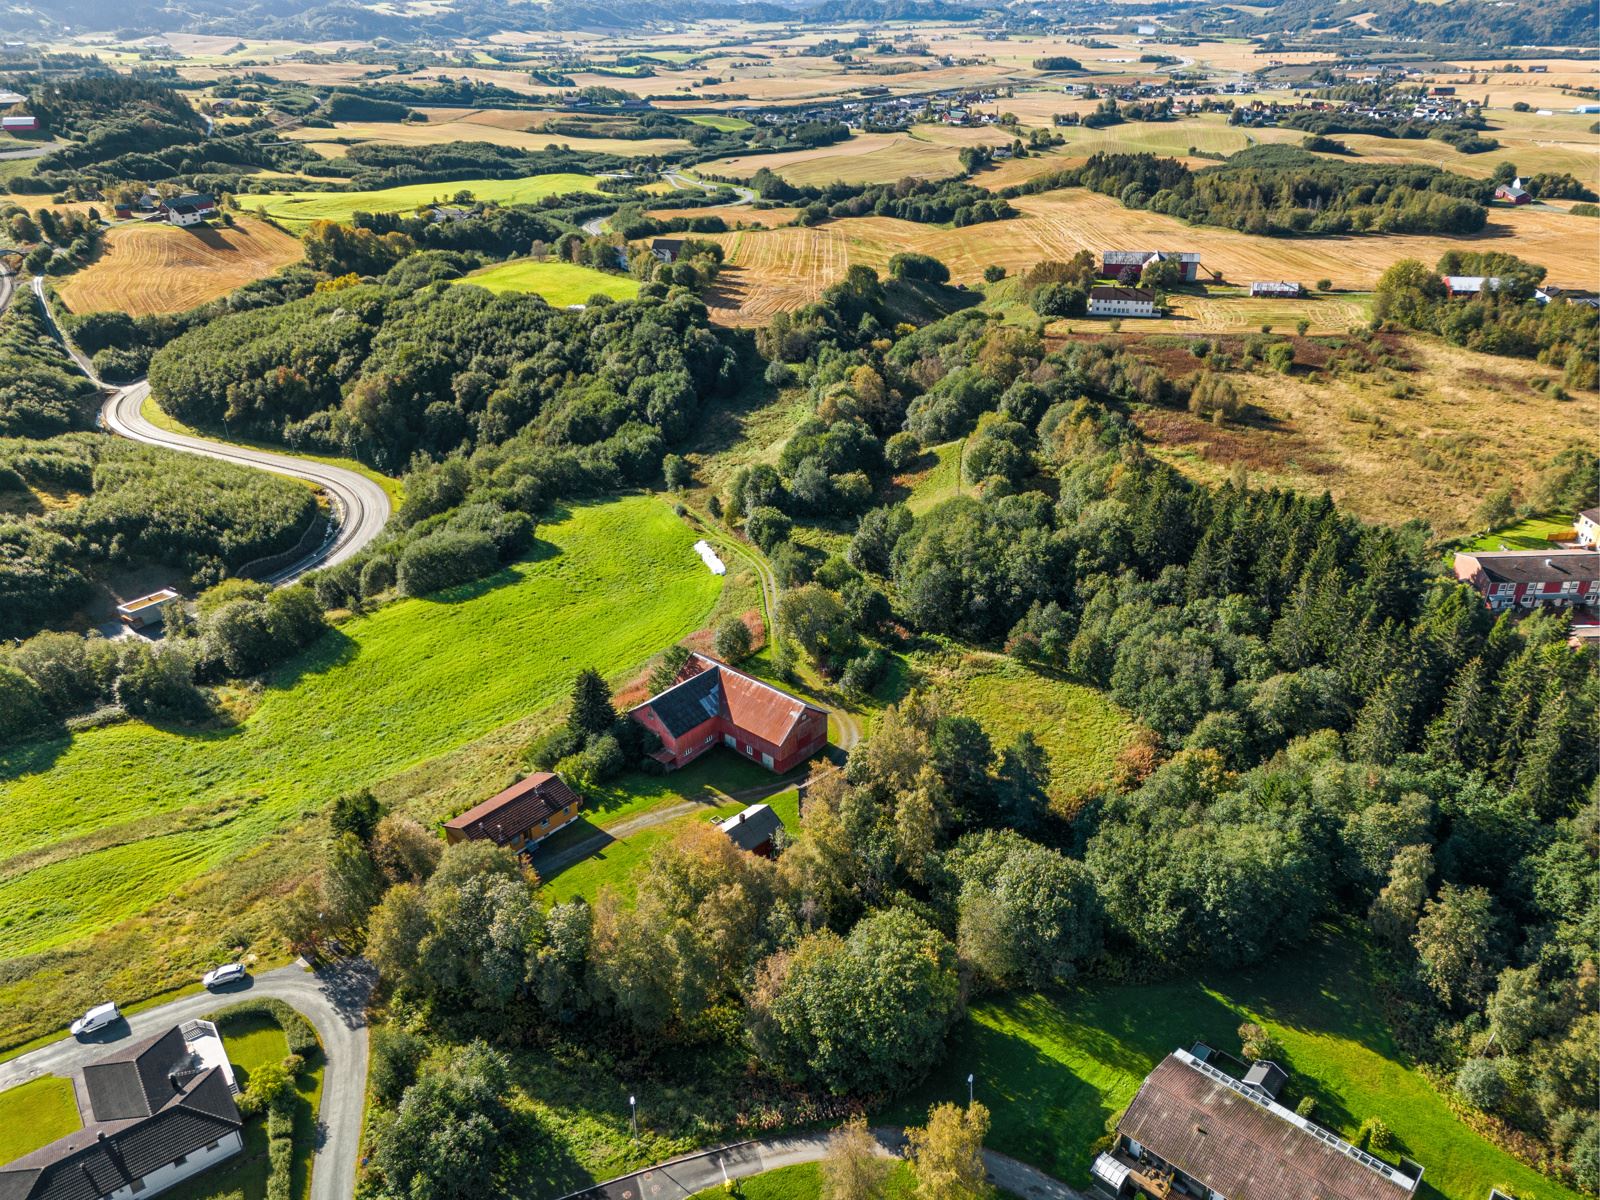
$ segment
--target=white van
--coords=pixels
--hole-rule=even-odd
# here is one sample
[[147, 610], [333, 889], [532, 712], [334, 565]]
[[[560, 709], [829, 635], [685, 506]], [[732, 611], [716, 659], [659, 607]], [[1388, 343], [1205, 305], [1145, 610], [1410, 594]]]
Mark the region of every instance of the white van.
[[90, 1008], [84, 1016], [72, 1022], [69, 1028], [72, 1036], [80, 1036], [98, 1031], [120, 1020], [121, 1015], [115, 1003], [111, 1002]]

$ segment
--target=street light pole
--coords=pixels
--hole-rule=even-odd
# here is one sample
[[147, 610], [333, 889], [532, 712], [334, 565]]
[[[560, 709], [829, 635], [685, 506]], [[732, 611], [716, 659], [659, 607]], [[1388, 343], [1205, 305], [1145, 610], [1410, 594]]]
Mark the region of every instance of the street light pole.
[[637, 1118], [636, 1099], [635, 1095], [630, 1094], [629, 1099], [633, 1137], [634, 1141], [638, 1141], [638, 1131]]
[[974, 1104], [974, 1085], [975, 1077], [973, 1073], [969, 1073], [967, 1079], [969, 1094], [969, 1109]]

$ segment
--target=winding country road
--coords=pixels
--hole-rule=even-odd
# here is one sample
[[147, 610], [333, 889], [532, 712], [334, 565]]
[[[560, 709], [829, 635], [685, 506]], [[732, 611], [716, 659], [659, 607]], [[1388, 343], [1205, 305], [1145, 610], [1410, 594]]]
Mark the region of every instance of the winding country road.
[[288, 584], [314, 569], [335, 565], [353, 556], [380, 534], [392, 512], [387, 494], [375, 481], [353, 470], [278, 453], [229, 444], [161, 429], [142, 415], [142, 406], [150, 390], [145, 379], [118, 389], [105, 384], [96, 376], [91, 361], [68, 339], [50, 309], [41, 277], [33, 278], [33, 291], [47, 321], [81, 370], [110, 394], [102, 408], [99, 421], [108, 431], [131, 440], [272, 472], [312, 482], [327, 494], [334, 508], [334, 519], [322, 544], [300, 559], [267, 577], [267, 583]]
[[[698, 1192], [723, 1187], [730, 1181], [789, 1166], [820, 1161], [827, 1153], [829, 1135], [825, 1131], [742, 1142], [674, 1159], [570, 1194], [560, 1200], [684, 1200]], [[1087, 1200], [1080, 1192], [1033, 1167], [992, 1150], [982, 1151], [989, 1179], [1001, 1189], [1025, 1200]], [[894, 1128], [873, 1129], [881, 1156], [899, 1156], [905, 1144], [904, 1131]]]
[[367, 1032], [364, 1013], [376, 973], [363, 960], [356, 960], [315, 974], [297, 965], [271, 970], [219, 992], [194, 994], [132, 1015], [90, 1039], [65, 1038], [0, 1065], [0, 1091], [46, 1074], [68, 1077], [125, 1042], [159, 1033], [171, 1026], [247, 999], [274, 998], [286, 1002], [309, 1019], [322, 1043], [326, 1060], [310, 1200], [348, 1200], [353, 1195], [361, 1136], [367, 1069]]

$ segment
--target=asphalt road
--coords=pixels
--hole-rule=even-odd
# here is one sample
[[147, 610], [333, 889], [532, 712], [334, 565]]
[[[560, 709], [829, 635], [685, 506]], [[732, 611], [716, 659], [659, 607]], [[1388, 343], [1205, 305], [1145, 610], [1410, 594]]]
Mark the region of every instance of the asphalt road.
[[247, 466], [310, 481], [327, 492], [335, 511], [329, 535], [317, 549], [269, 577], [268, 582], [288, 584], [313, 569], [334, 565], [353, 556], [380, 534], [392, 513], [388, 497], [377, 483], [355, 471], [269, 451], [258, 450], [163, 430], [146, 419], [140, 411], [150, 385], [142, 380], [116, 390], [100, 382], [90, 362], [61, 332], [48, 305], [41, 279], [34, 277], [33, 288], [40, 307], [81, 370], [110, 393], [99, 416], [105, 429], [131, 440]]
[[0, 1065], [0, 1091], [45, 1074], [67, 1077], [124, 1043], [158, 1033], [176, 1023], [196, 1018], [241, 1000], [268, 997], [285, 1001], [310, 1020], [323, 1044], [326, 1061], [310, 1200], [348, 1200], [353, 1194], [360, 1143], [367, 1068], [367, 1034], [364, 1012], [375, 974], [361, 959], [356, 961], [315, 974], [296, 965], [269, 971], [217, 992], [192, 995], [135, 1014], [89, 1039], [66, 1038]]
[[[724, 1185], [728, 1180], [745, 1178], [782, 1167], [819, 1161], [827, 1153], [828, 1133], [813, 1133], [745, 1142], [679, 1158], [571, 1194], [561, 1200], [684, 1200], [697, 1192]], [[984, 1160], [991, 1182], [1025, 1200], [1086, 1200], [1078, 1191], [1034, 1168], [997, 1152], [984, 1150]], [[902, 1130], [890, 1128], [873, 1130], [883, 1156], [897, 1156], [905, 1144]]]

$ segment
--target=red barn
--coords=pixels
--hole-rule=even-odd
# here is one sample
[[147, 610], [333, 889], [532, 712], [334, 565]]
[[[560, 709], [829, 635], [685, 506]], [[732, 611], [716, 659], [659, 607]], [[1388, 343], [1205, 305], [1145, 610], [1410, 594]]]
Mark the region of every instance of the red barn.
[[654, 757], [670, 769], [681, 768], [718, 743], [783, 775], [827, 745], [827, 711], [697, 652], [691, 655], [676, 684], [629, 711], [630, 718], [657, 734], [663, 745]]

